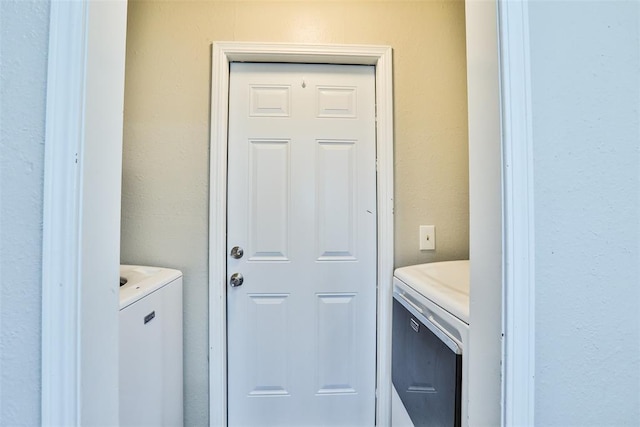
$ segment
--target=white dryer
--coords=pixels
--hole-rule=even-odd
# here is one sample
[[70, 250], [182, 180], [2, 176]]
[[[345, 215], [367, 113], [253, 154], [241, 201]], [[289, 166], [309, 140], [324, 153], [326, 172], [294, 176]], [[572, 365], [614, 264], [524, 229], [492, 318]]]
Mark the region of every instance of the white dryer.
[[393, 396], [392, 407], [392, 419], [394, 427], [421, 426], [467, 426], [467, 392], [468, 366], [465, 350], [468, 341], [469, 321], [469, 260], [464, 260], [415, 265], [396, 269], [394, 276], [393, 299], [392, 362]]
[[177, 270], [163, 268], [127, 265], [121, 265], [120, 269], [119, 360], [119, 382], [120, 426], [183, 426], [183, 356], [182, 273]]

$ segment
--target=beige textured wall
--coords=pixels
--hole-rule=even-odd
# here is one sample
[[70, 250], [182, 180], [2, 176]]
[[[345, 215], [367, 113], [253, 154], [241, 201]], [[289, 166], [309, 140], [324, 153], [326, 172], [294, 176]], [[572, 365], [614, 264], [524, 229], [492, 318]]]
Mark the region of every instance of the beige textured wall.
[[[207, 378], [207, 275], [208, 159], [210, 99], [210, 46], [212, 41], [252, 41], [391, 45], [394, 51], [395, 173], [395, 266], [468, 257], [468, 161], [464, 0], [386, 1], [144, 1], [129, 0], [126, 76], [122, 221], [122, 262], [168, 266], [181, 269], [185, 275], [185, 420], [188, 425], [206, 425], [208, 411]], [[420, 224], [436, 224], [437, 248], [436, 252], [419, 252], [418, 247], [418, 228]]]

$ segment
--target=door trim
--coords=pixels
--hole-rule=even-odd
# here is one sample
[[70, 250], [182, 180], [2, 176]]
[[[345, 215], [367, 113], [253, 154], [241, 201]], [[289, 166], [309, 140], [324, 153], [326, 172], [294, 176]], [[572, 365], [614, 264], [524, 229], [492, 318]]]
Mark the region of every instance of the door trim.
[[501, 101], [503, 161], [502, 167], [503, 185], [504, 238], [502, 308], [503, 313], [502, 384], [502, 426], [534, 425], [535, 407], [535, 234], [533, 144], [531, 125], [531, 90], [528, 4], [522, 1], [498, 3], [499, 20], [501, 93]]
[[42, 266], [42, 333], [41, 370], [42, 388], [40, 393], [42, 425], [118, 425], [118, 271], [119, 267], [122, 140], [127, 9], [127, 1], [99, 2], [76, 1], [70, 2], [53, 1], [50, 8], [44, 164]]
[[50, 24], [45, 143], [43, 206], [42, 306], [42, 378], [41, 415], [42, 425], [79, 425], [80, 397], [79, 379], [81, 375], [80, 354], [80, 276], [79, 272], [80, 256], [79, 242], [81, 231], [80, 219], [82, 200], [80, 191], [82, 179], [79, 169], [70, 159], [76, 159], [82, 148], [83, 108], [83, 99], [85, 95], [86, 32], [87, 4], [83, 2], [52, 2], [50, 13]]
[[230, 62], [267, 62], [375, 65], [376, 102], [377, 202], [378, 215], [377, 228], [377, 306], [376, 425], [391, 425], [391, 329], [393, 254], [393, 112], [392, 49], [387, 46], [341, 45], [307, 45], [235, 42], [215, 42], [212, 47], [210, 174], [209, 259], [209, 396], [210, 426], [227, 426], [227, 414], [226, 267], [226, 216], [229, 68]]

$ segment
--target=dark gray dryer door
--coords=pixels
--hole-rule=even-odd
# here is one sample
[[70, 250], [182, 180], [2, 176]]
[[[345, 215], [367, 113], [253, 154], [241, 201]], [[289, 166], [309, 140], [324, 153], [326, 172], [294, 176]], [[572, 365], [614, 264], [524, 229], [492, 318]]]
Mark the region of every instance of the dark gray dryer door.
[[[435, 427], [444, 426], [461, 426], [461, 378], [462, 356], [442, 341], [425, 324], [428, 320], [408, 310], [410, 306], [407, 302], [401, 303], [394, 295], [393, 306], [392, 375], [393, 384], [415, 426]], [[431, 329], [436, 327], [430, 324]]]

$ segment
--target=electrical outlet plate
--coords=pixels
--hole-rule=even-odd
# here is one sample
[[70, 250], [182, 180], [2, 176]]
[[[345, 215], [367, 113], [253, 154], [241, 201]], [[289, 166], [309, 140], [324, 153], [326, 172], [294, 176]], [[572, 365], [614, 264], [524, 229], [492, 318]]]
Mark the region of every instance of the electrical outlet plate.
[[419, 228], [419, 250], [435, 250], [435, 225], [421, 225]]

